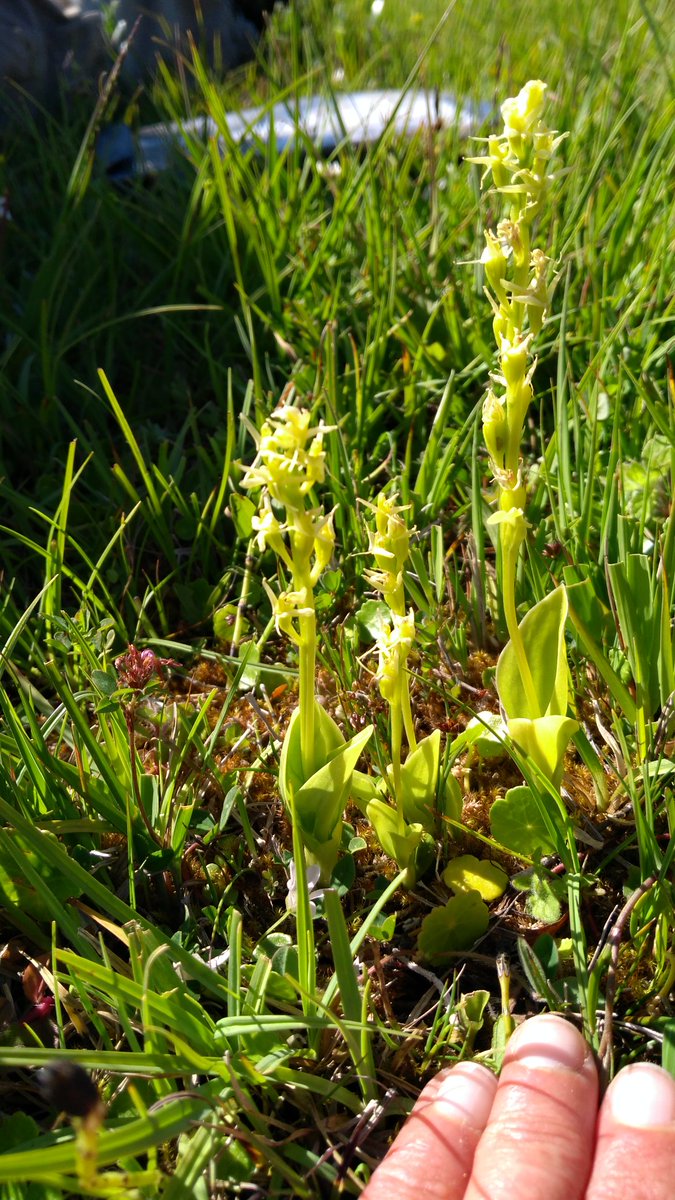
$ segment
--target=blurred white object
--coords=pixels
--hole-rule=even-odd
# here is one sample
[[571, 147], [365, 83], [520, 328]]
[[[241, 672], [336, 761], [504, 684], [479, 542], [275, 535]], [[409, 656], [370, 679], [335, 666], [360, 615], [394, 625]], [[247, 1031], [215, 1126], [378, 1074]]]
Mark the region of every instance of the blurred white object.
[[[226, 114], [227, 129], [232, 140], [248, 148], [268, 143], [273, 134], [277, 147], [282, 150], [297, 143], [310, 145], [322, 154], [330, 154], [343, 143], [359, 146], [375, 142], [390, 128], [397, 136], [411, 136], [424, 129], [457, 128], [462, 140], [474, 133], [489, 115], [489, 105], [460, 107], [450, 94], [415, 89], [405, 92], [390, 90], [337, 93], [332, 96], [315, 96], [279, 103], [270, 108], [249, 108]], [[206, 142], [217, 137], [222, 154], [226, 147], [212, 118], [199, 118], [180, 125], [170, 124], [143, 127], [134, 135], [126, 126], [111, 126], [103, 131], [98, 144], [99, 161], [112, 177], [147, 176], [166, 169], [180, 155], [187, 155], [190, 141]]]

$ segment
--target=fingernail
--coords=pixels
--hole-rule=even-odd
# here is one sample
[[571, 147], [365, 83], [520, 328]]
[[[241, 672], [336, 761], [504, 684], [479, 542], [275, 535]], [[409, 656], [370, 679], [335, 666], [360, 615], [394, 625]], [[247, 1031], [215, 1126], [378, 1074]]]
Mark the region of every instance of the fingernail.
[[507, 1061], [515, 1061], [524, 1066], [536, 1068], [553, 1068], [561, 1066], [573, 1071], [581, 1070], [590, 1053], [582, 1036], [572, 1024], [560, 1017], [553, 1014], [543, 1014], [527, 1020], [519, 1027], [512, 1037], [508, 1045], [506, 1055]]
[[484, 1128], [491, 1110], [497, 1085], [495, 1077], [484, 1067], [479, 1064], [466, 1062], [458, 1065], [442, 1073], [437, 1079], [438, 1087], [435, 1099], [450, 1107], [454, 1116], [459, 1117], [478, 1128]]
[[636, 1063], [622, 1069], [608, 1088], [607, 1099], [612, 1116], [617, 1123], [638, 1128], [645, 1128], [667, 1124], [675, 1121], [675, 1081], [665, 1070], [652, 1063]]

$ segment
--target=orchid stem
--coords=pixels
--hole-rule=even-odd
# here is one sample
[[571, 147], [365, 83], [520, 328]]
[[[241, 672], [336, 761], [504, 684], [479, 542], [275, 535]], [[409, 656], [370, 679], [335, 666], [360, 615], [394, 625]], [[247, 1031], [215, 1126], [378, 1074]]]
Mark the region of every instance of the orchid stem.
[[316, 619], [314, 612], [299, 617], [300, 640], [299, 645], [299, 692], [301, 757], [304, 779], [309, 779], [314, 772], [315, 754], [314, 738], [315, 734], [315, 669], [316, 647]]

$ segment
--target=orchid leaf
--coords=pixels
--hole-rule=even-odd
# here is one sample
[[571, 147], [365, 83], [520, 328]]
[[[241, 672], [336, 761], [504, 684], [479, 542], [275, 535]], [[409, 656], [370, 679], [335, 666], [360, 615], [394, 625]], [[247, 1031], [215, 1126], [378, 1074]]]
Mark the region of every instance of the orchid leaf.
[[434, 825], [436, 794], [440, 757], [440, 730], [436, 728], [431, 735], [419, 742], [415, 749], [408, 756], [401, 768], [401, 799], [404, 815], [408, 821], [420, 823], [430, 831]]
[[472, 1047], [478, 1034], [483, 1027], [485, 1020], [485, 1013], [490, 1000], [490, 995], [487, 990], [479, 989], [462, 995], [454, 1011], [455, 1028], [451, 1039], [453, 1044], [460, 1042], [468, 1049]]
[[382, 777], [370, 775], [355, 769], [352, 776], [350, 795], [363, 814], [367, 815], [367, 806], [372, 800], [383, 799], [386, 795], [386, 786]]
[[372, 733], [372, 725], [358, 732], [347, 743], [336, 724], [320, 705], [315, 704], [315, 761], [319, 766], [307, 780], [303, 770], [300, 737], [300, 709], [296, 709], [292, 715], [282, 747], [279, 771], [279, 784], [282, 797], [288, 809], [293, 811], [300, 828], [304, 845], [320, 866], [323, 879], [329, 878], [338, 856], [342, 832], [342, 816], [350, 792], [355, 764]]
[[487, 930], [489, 922], [489, 911], [478, 891], [471, 891], [452, 897], [444, 906], [432, 910], [424, 919], [419, 933], [417, 946], [420, 957], [426, 962], [438, 964], [451, 957], [455, 952], [469, 949]]
[[[281, 754], [279, 772], [279, 781], [282, 797], [288, 807], [288, 797], [292, 792], [295, 796], [306, 781], [302, 763], [300, 711], [299, 707], [293, 711], [285, 736]], [[324, 765], [334, 751], [346, 743], [338, 726], [322, 706], [315, 702], [315, 763], [317, 767]]]
[[350, 790], [353, 769], [372, 733], [372, 725], [356, 733], [350, 740], [331, 751], [328, 759], [294, 794], [295, 811], [304, 835], [321, 843], [331, 838], [342, 815]]
[[500, 700], [508, 718], [527, 718], [531, 720], [550, 715], [565, 715], [568, 707], [568, 687], [567, 662], [564, 635], [568, 607], [565, 587], [558, 587], [532, 608], [520, 623], [519, 628], [531, 674], [538, 703], [538, 711], [531, 711], [514, 646], [510, 641], [500, 655], [496, 673], [496, 681]]
[[570, 740], [579, 727], [577, 721], [570, 717], [558, 715], [549, 715], [533, 720], [518, 718], [511, 719], [508, 724], [509, 733], [516, 745], [557, 788], [562, 776], [564, 755]]
[[384, 799], [374, 799], [368, 805], [366, 814], [375, 832], [384, 853], [398, 862], [398, 856], [401, 846], [405, 844], [406, 824], [396, 808]]
[[556, 849], [542, 815], [540, 806], [529, 787], [519, 786], [508, 790], [504, 798], [496, 800], [490, 810], [491, 831], [495, 840], [518, 855], [531, 859], [538, 853], [553, 853]]
[[292, 714], [285, 734], [280, 757], [279, 776], [279, 784], [281, 795], [286, 806], [290, 811], [290, 799], [294, 792], [299, 789], [304, 781], [304, 775], [302, 763], [300, 727], [300, 711], [297, 707]]
[[508, 877], [504, 871], [494, 863], [482, 861], [472, 855], [464, 855], [453, 859], [445, 869], [442, 876], [444, 883], [457, 894], [473, 891], [477, 891], [483, 900], [489, 902], [499, 899], [503, 894], [508, 884]]
[[440, 758], [440, 729], [435, 729], [432, 734], [422, 740], [408, 756], [401, 768], [401, 801], [404, 815], [407, 821], [421, 824], [430, 832], [434, 829], [436, 821], [436, 798]]
[[384, 853], [393, 859], [401, 869], [407, 869], [409, 873], [408, 881], [410, 885], [426, 870], [435, 854], [435, 844], [420, 823], [406, 823], [395, 807], [384, 800], [376, 799], [367, 804], [367, 816], [372, 825]]
[[401, 801], [404, 815], [407, 821], [422, 824], [429, 833], [436, 832], [438, 813], [459, 821], [462, 807], [461, 791], [455, 778], [450, 774], [439, 783], [440, 771], [440, 730], [436, 729], [426, 738], [422, 740], [408, 756], [401, 768]]

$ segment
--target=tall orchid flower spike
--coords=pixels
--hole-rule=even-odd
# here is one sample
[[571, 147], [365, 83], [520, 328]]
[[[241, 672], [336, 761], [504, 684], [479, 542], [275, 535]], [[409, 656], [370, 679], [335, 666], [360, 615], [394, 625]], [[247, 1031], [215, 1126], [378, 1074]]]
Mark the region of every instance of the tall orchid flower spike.
[[[461, 796], [455, 780], [441, 781], [440, 762], [440, 730], [435, 730], [429, 737], [417, 742], [412, 714], [407, 663], [415, 639], [415, 623], [413, 609], [406, 610], [404, 576], [409, 552], [410, 532], [400, 514], [406, 510], [381, 492], [375, 505], [367, 505], [375, 514], [375, 529], [369, 531], [370, 549], [376, 568], [366, 573], [368, 580], [381, 594], [390, 611], [377, 639], [378, 666], [375, 675], [381, 695], [389, 705], [391, 763], [382, 781], [356, 772], [354, 778], [354, 797], [371, 823], [382, 847], [407, 873], [408, 884], [412, 884], [433, 859], [440, 815], [458, 818], [461, 811]], [[403, 758], [404, 734], [408, 754]], [[394, 803], [386, 799], [387, 791]]]
[[409, 510], [409, 505], [398, 505], [382, 491], [378, 496], [375, 505], [365, 504], [375, 513], [375, 530], [369, 530], [369, 549], [374, 559], [375, 569], [366, 573], [366, 578], [375, 589], [382, 592], [385, 601], [393, 613], [401, 617], [405, 614], [405, 603], [403, 573], [408, 558], [411, 532], [400, 515]]
[[[527, 535], [526, 488], [520, 451], [526, 415], [534, 394], [532, 344], [545, 319], [550, 299], [548, 276], [549, 259], [541, 249], [532, 247], [533, 223], [553, 176], [549, 164], [561, 139], [544, 124], [547, 84], [533, 79], [500, 106], [504, 125], [501, 134], [488, 138], [488, 153], [472, 160], [485, 168], [482, 184], [491, 176], [495, 191], [504, 198], [505, 213], [494, 232], [488, 228], [482, 255], [500, 371], [492, 372], [482, 411], [483, 433], [498, 494], [498, 510], [487, 520], [497, 537], [500, 589], [509, 640], [498, 661], [496, 683], [510, 738], [554, 790], [559, 786], [565, 750], [578, 725], [569, 713], [568, 674], [564, 634], [568, 600], [562, 587], [535, 605], [519, 624], [516, 606], [516, 577], [518, 560]], [[511, 789], [525, 804], [530, 789]]]
[[333, 516], [314, 504], [315, 491], [325, 480], [325, 435], [331, 431], [321, 422], [313, 426], [310, 411], [296, 406], [286, 399], [264, 423], [256, 436], [257, 454], [241, 485], [260, 492], [258, 514], [251, 519], [259, 549], [271, 548], [290, 577], [290, 586], [275, 594], [264, 580], [264, 585], [271, 602], [277, 631], [284, 634], [298, 648], [299, 702], [288, 727], [281, 754], [279, 777], [281, 794], [293, 821], [297, 823], [309, 864], [316, 866], [323, 882], [328, 883], [338, 856], [342, 832], [342, 819], [356, 762], [373, 729], [368, 727], [346, 742], [340, 729], [315, 698], [315, 675], [317, 632], [314, 590], [332, 557], [335, 544]]
[[550, 161], [561, 139], [543, 123], [547, 86], [540, 80], [530, 80], [515, 97], [505, 100], [500, 109], [504, 124], [502, 132], [487, 139], [487, 154], [468, 159], [485, 167], [482, 187], [490, 177], [497, 193], [503, 196], [506, 210], [495, 231], [487, 228], [481, 261], [485, 269], [486, 289], [494, 314], [493, 326], [501, 370], [487, 394], [483, 410], [484, 434], [500, 496], [500, 508], [524, 507], [519, 452], [527, 410], [533, 397], [532, 378], [535, 362], [530, 356], [532, 339], [542, 326], [549, 305], [548, 259], [542, 250], [532, 247], [532, 226], [544, 196], [555, 176], [549, 171]]
[[310, 413], [287, 403], [278, 408], [263, 425], [260, 432], [256, 459], [244, 476], [242, 486], [250, 489], [264, 486], [273, 500], [287, 508], [299, 511], [304, 505], [304, 500], [315, 485], [323, 483], [325, 476], [325, 454], [323, 448], [323, 439], [326, 429], [321, 421], [317, 427], [310, 427]]

